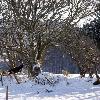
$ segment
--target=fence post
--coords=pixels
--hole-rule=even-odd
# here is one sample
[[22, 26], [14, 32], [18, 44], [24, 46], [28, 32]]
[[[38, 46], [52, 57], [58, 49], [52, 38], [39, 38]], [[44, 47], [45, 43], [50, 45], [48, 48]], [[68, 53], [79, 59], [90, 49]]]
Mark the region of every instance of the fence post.
[[6, 100], [8, 100], [8, 85], [6, 88]]

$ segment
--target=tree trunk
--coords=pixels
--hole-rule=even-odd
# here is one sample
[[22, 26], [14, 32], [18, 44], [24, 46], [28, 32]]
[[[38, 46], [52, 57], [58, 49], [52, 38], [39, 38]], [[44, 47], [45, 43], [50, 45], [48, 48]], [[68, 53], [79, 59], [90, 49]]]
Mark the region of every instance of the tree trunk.
[[95, 71], [95, 73], [97, 80], [100, 79], [100, 78], [97, 71], [97, 67], [95, 66], [94, 65]]

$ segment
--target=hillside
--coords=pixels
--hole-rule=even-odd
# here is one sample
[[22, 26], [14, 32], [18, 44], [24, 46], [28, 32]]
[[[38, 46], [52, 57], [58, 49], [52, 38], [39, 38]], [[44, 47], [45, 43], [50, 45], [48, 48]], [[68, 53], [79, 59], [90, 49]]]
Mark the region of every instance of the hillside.
[[67, 70], [71, 73], [77, 74], [78, 72], [79, 74], [79, 69], [78, 68], [73, 62], [70, 56], [65, 53], [60, 49], [57, 47], [53, 48], [55, 47], [52, 47], [47, 50], [43, 65], [42, 64], [43, 68], [43, 71], [55, 73], [57, 74], [62, 73], [62, 70]]

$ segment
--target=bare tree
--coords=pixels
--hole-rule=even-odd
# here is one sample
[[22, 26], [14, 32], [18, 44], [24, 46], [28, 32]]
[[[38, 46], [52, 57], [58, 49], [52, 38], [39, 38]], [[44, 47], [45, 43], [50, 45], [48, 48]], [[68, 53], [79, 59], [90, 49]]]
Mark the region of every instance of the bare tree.
[[71, 56], [73, 60], [80, 69], [80, 75], [81, 73], [84, 77], [85, 73], [89, 73], [91, 77], [93, 73], [95, 73], [97, 78], [99, 78], [99, 76], [97, 74], [97, 69], [100, 64], [100, 53], [97, 47], [92, 39], [89, 38], [91, 37], [85, 36], [80, 30], [79, 32], [75, 30], [77, 29], [75, 27], [74, 30], [75, 28], [74, 32], [73, 29], [67, 37], [68, 38], [63, 40], [65, 41], [61, 44], [64, 44], [62, 45], [66, 52], [70, 55], [71, 55]]
[[[45, 51], [48, 47], [50, 45], [55, 45], [60, 44], [61, 46], [61, 41], [66, 39], [66, 41], [69, 37], [71, 33], [71, 29], [83, 18], [94, 14], [94, 10], [92, 11], [90, 10], [95, 8], [95, 2], [93, 2], [93, 0], [68, 0], [2, 0], [2, 9], [3, 25], [4, 31], [3, 29], [3, 34], [1, 37], [1, 48], [3, 48], [3, 53], [4, 51], [7, 55], [8, 60], [9, 58], [10, 63], [12, 66], [16, 66], [16, 61], [21, 60], [23, 60], [25, 64], [27, 64], [29, 72], [29, 74], [32, 70], [32, 64], [35, 62], [41, 62], [41, 58], [43, 61], [43, 55], [45, 55]], [[74, 35], [70, 38], [73, 40], [74, 39]]]

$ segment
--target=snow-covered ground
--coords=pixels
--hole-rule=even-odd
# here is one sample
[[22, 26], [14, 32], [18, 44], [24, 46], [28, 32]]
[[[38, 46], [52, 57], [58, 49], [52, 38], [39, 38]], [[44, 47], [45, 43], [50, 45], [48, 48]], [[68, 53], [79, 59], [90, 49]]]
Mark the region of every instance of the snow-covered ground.
[[48, 73], [44, 73], [39, 76], [37, 80], [35, 78], [35, 82], [33, 79], [33, 81], [26, 78], [26, 76], [22, 77], [23, 76], [18, 77], [23, 81], [19, 84], [17, 84], [15, 80], [10, 78], [11, 77], [4, 77], [3, 79], [4, 85], [3, 87], [0, 83], [0, 100], [5, 100], [6, 96], [6, 87], [8, 84], [8, 100], [100, 100], [100, 85], [95, 85], [95, 87], [92, 83], [94, 82], [95, 78], [92, 81], [89, 77], [83, 78], [79, 78], [81, 77], [77, 74], [69, 74], [67, 78], [60, 74], [56, 74], [56, 75]]

